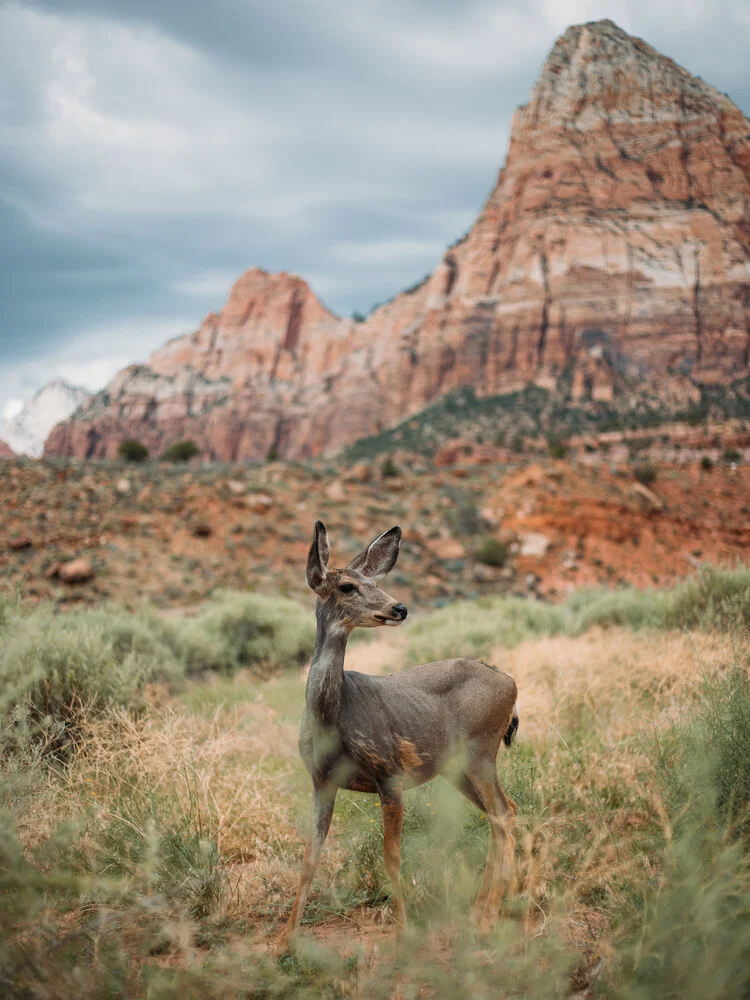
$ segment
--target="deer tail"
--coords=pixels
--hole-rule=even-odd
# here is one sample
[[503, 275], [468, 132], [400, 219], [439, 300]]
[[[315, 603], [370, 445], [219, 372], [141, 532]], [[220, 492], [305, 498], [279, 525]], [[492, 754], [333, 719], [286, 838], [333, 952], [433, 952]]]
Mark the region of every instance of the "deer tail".
[[519, 719], [518, 706], [517, 702], [514, 706], [511, 719], [507, 729], [503, 737], [503, 742], [510, 748], [519, 727]]

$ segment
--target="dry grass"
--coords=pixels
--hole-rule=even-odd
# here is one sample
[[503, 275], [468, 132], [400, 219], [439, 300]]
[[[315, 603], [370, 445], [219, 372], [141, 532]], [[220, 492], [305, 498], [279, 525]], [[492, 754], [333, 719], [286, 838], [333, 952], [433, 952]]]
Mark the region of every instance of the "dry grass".
[[614, 743], [636, 733], [646, 725], [662, 724], [694, 695], [704, 673], [710, 672], [731, 661], [741, 640], [725, 634], [692, 632], [634, 632], [624, 629], [607, 630], [595, 628], [578, 637], [557, 636], [525, 641], [511, 650], [500, 647], [493, 649], [490, 661], [514, 677], [518, 685], [523, 734], [536, 743], [550, 738], [551, 726], [574, 726], [584, 712], [590, 715], [594, 726]]
[[[739, 640], [719, 634], [594, 629], [581, 636], [540, 638], [493, 650], [492, 661], [515, 677], [520, 691], [521, 730], [513, 749], [500, 755], [500, 781], [520, 805], [517, 833], [518, 891], [506, 908], [495, 942], [484, 952], [464, 936], [464, 912], [477, 888], [487, 844], [487, 824], [441, 779], [408, 795], [403, 851], [407, 912], [420, 934], [408, 939], [409, 961], [390, 951], [386, 883], [380, 860], [380, 822], [375, 796], [340, 794], [331, 832], [308, 911], [308, 937], [342, 955], [358, 955], [355, 973], [319, 956], [307, 966], [282, 966], [291, 977], [279, 994], [384, 996], [404, 986], [415, 970], [436, 996], [496, 996], [512, 974], [516, 995], [551, 996], [566, 982], [588, 997], [616, 973], [622, 926], [631, 927], [648, 894], [661, 886], [665, 851], [672, 838], [672, 823], [657, 776], [654, 743], [698, 698], [702, 675], [737, 660]], [[309, 808], [309, 781], [296, 752], [297, 722], [304, 698], [304, 671], [263, 682], [247, 673], [193, 682], [179, 699], [155, 688], [147, 712], [137, 718], [121, 710], [87, 723], [71, 757], [53, 771], [19, 814], [19, 831], [28, 855], [64, 821], [80, 824], [77, 852], [94, 859], [113, 828], [134, 828], [145, 843], [153, 815], [171, 829], [184, 816], [218, 852], [225, 887], [207, 921], [195, 923], [184, 911], [169, 910], [170, 946], [156, 965], [194, 975], [217, 959], [216, 986], [183, 981], [184, 996], [229, 996], [243, 982], [239, 964], [268, 955], [291, 904]], [[408, 637], [390, 634], [352, 647], [349, 667], [376, 673], [400, 667]], [[76, 928], [88, 911], [74, 907], [63, 919]]]

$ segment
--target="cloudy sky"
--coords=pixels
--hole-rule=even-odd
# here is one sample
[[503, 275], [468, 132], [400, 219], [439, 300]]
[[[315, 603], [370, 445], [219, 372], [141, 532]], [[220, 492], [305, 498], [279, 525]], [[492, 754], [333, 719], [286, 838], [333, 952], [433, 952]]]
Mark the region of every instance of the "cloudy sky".
[[342, 313], [364, 311], [431, 270], [445, 245], [470, 226], [504, 158], [512, 110], [525, 100], [550, 46], [568, 24], [608, 16], [727, 93], [750, 114], [750, 4], [745, 0], [277, 0], [0, 0], [0, 411], [56, 375], [95, 389], [126, 363], [141, 359], [170, 336], [194, 328], [206, 312], [221, 305], [233, 280], [250, 265], [302, 273], [329, 307]]

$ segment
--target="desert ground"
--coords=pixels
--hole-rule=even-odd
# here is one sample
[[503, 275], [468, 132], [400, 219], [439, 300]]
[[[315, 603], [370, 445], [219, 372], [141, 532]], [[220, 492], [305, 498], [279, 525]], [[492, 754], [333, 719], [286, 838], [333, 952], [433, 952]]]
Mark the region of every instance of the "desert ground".
[[[331, 472], [272, 464], [254, 470], [13, 462], [3, 470], [6, 507], [0, 662], [3, 695], [0, 986], [7, 997], [475, 997], [740, 997], [747, 988], [750, 951], [750, 872], [746, 850], [750, 793], [750, 575], [739, 509], [747, 496], [747, 467], [740, 465], [662, 467], [646, 487], [631, 470], [543, 460], [501, 470], [481, 463], [434, 468], [401, 459], [396, 475], [375, 465]], [[394, 933], [377, 796], [342, 792], [296, 948], [282, 943], [309, 825], [310, 784], [296, 746], [314, 632], [313, 597], [303, 586], [309, 521], [324, 512], [338, 563], [396, 518], [405, 526], [405, 545], [386, 587], [413, 608], [402, 628], [356, 632], [348, 648], [346, 668], [379, 675], [448, 655], [480, 656], [516, 678], [521, 720], [518, 739], [498, 756], [500, 785], [517, 803], [515, 881], [490, 936], [477, 936], [467, 920], [486, 857], [489, 832], [485, 817], [441, 777], [407, 794], [402, 868], [408, 927]], [[66, 579], [64, 568], [77, 559], [91, 571]]]

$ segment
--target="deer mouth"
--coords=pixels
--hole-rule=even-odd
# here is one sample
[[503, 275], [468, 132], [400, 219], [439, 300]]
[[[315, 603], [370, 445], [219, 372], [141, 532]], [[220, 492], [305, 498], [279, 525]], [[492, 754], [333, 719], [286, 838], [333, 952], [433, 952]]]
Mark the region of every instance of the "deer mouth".
[[394, 618], [380, 614], [376, 613], [374, 615], [375, 620], [380, 624], [388, 626], [397, 626], [401, 624], [403, 619], [398, 618]]

